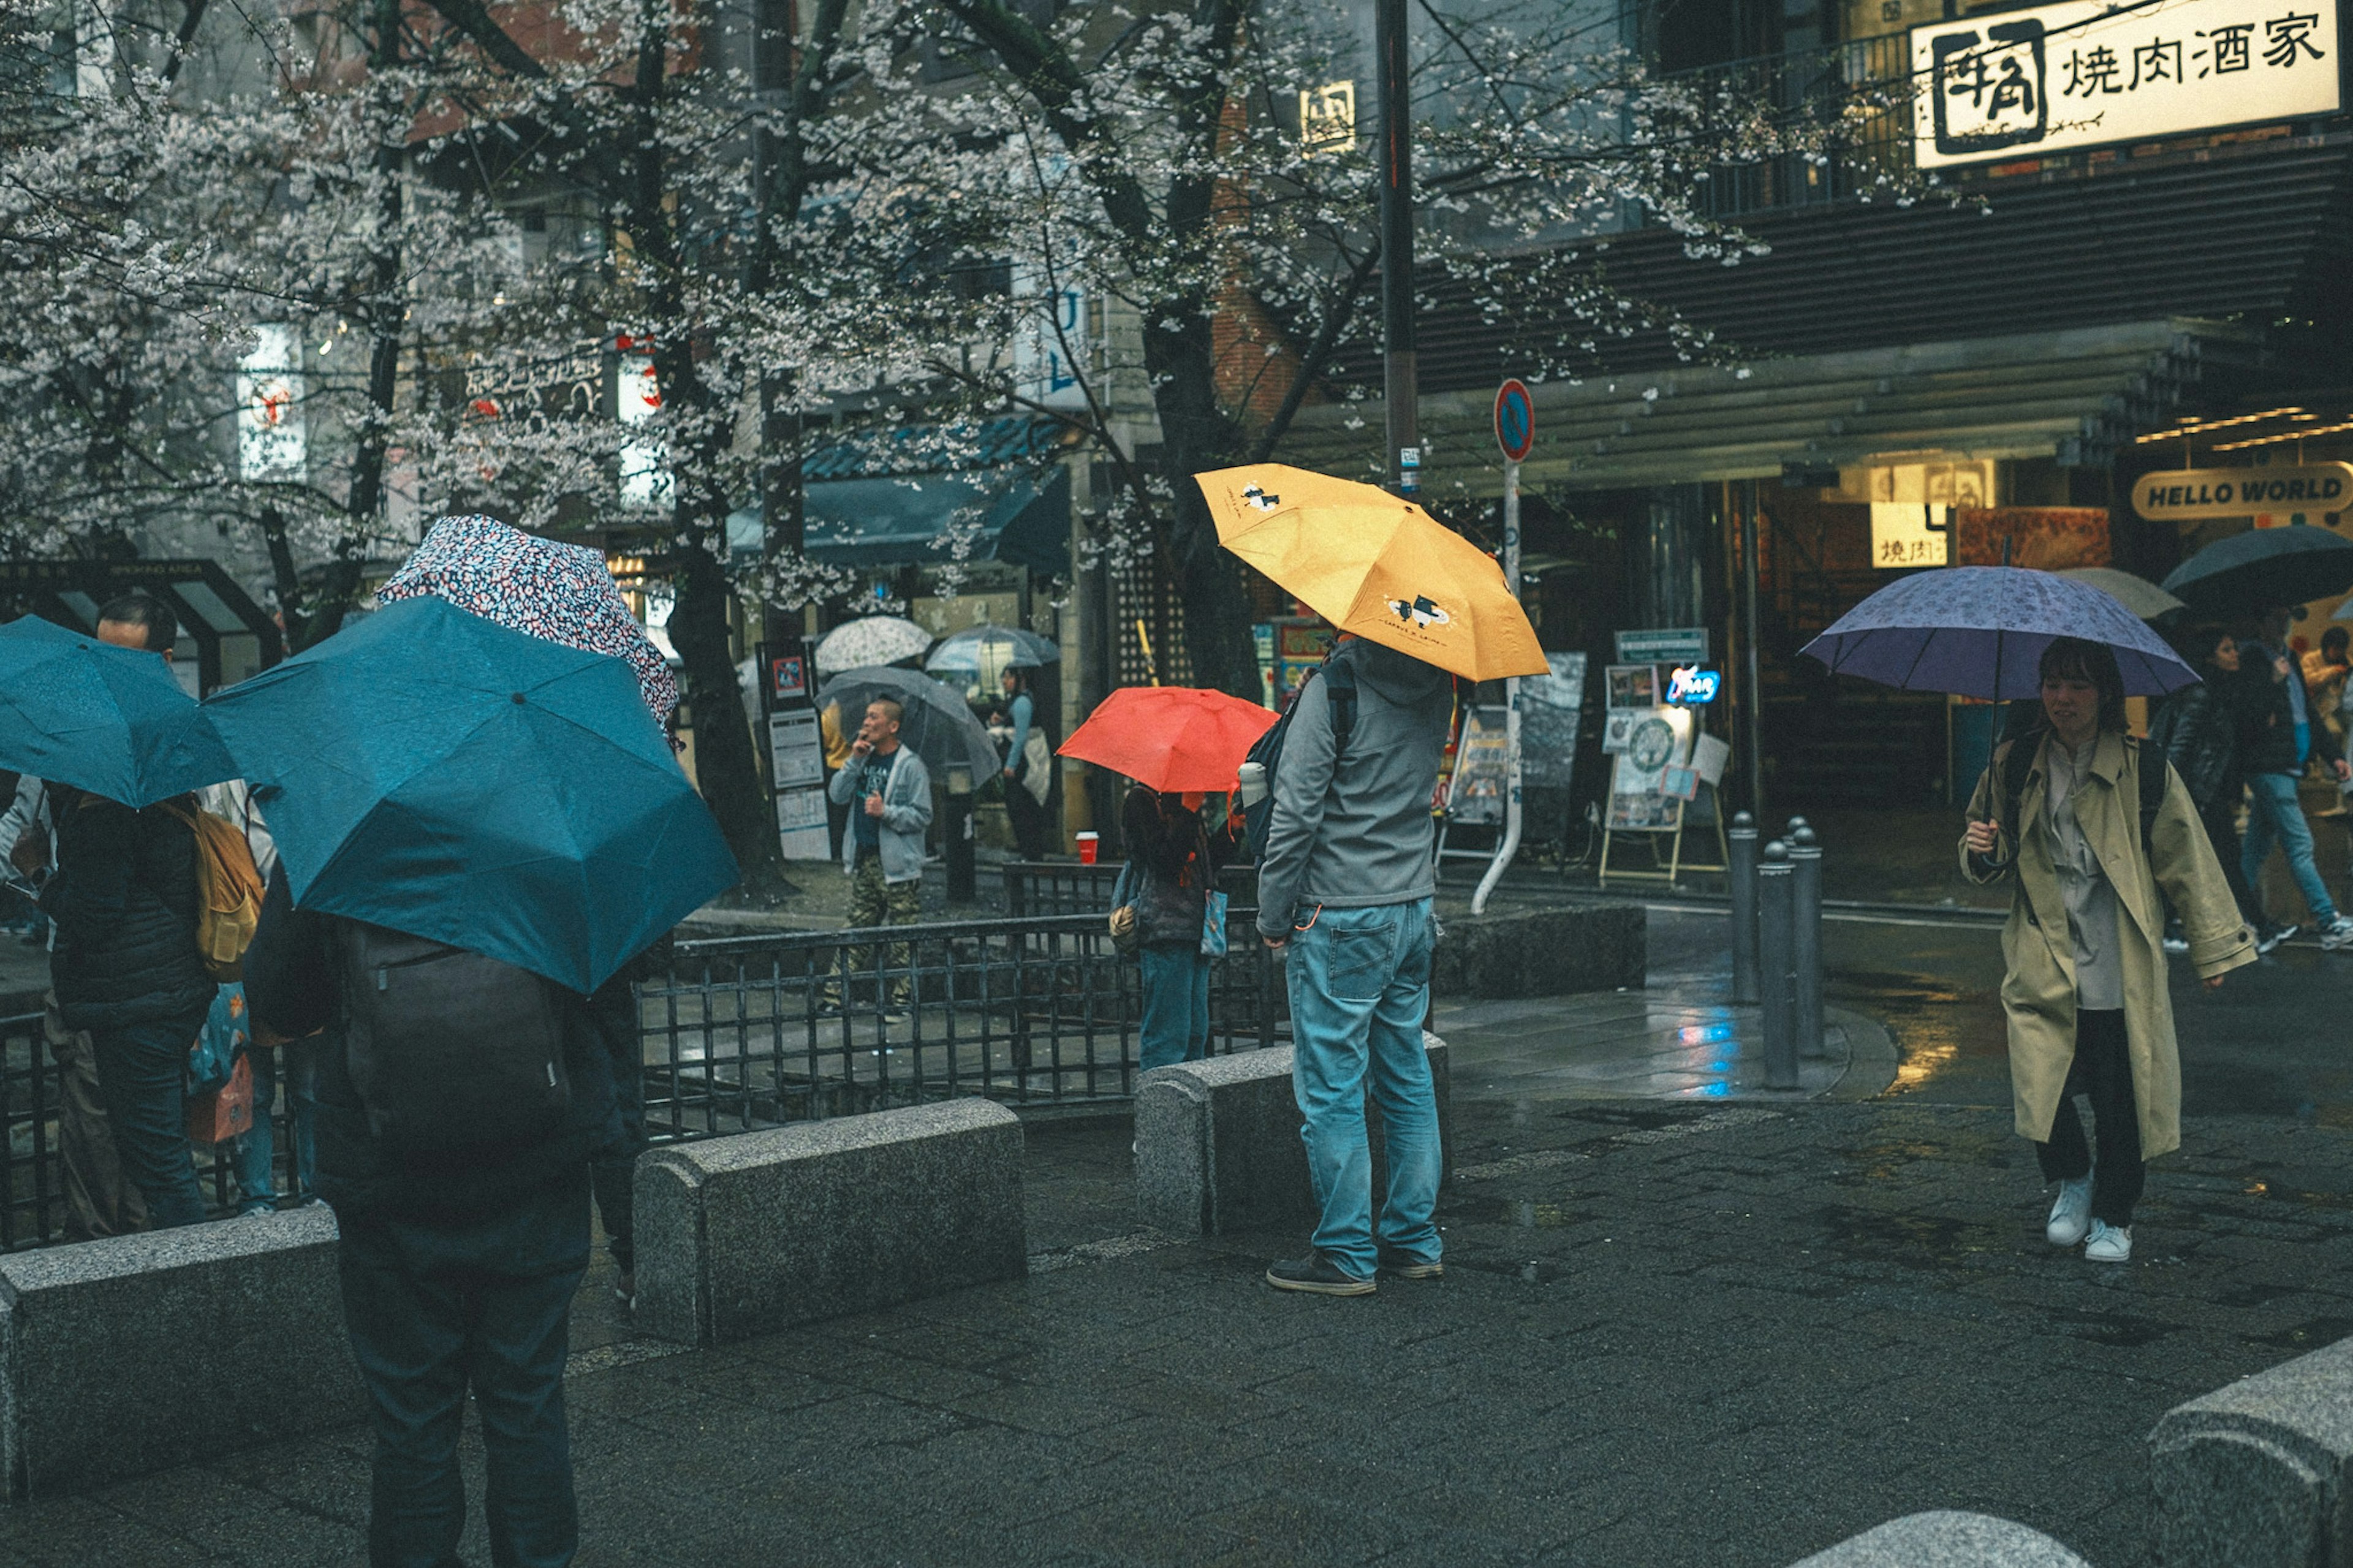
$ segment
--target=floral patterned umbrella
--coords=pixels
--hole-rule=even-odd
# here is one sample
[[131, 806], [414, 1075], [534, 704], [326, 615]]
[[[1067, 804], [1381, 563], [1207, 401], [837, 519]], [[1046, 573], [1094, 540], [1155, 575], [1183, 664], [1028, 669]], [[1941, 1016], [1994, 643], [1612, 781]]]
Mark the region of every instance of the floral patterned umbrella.
[[901, 617], [877, 615], [853, 619], [825, 634], [812, 653], [818, 669], [829, 673], [861, 668], [892, 665], [923, 653], [932, 644], [932, 634], [912, 621]]
[[622, 658], [632, 667], [648, 708], [664, 724], [680, 702], [680, 689], [661, 651], [650, 641], [629, 610], [598, 551], [530, 535], [486, 515], [440, 517], [406, 563], [377, 592], [385, 604], [428, 595], [512, 629], [575, 648]]

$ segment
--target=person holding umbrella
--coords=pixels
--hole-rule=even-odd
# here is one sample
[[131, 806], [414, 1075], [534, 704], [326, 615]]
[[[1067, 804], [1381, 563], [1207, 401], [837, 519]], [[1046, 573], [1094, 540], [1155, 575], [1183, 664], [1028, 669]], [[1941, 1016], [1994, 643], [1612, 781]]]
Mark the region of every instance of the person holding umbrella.
[[1046, 808], [1050, 788], [1050, 751], [1042, 729], [1038, 728], [1029, 669], [1008, 664], [999, 677], [1011, 735], [1001, 775], [1010, 823], [1022, 858], [1034, 861], [1043, 859], [1051, 848]]
[[[1959, 853], [1964, 875], [1982, 885], [2015, 874], [2019, 893], [2003, 934], [2004, 984], [2016, 1129], [2033, 1142], [2043, 1180], [2060, 1184], [2044, 1232], [2054, 1247], [2084, 1245], [2087, 1260], [2123, 1263], [2131, 1258], [2133, 1210], [2145, 1186], [2145, 1163], [2179, 1147], [2179, 1067], [2165, 973], [2159, 889], [2179, 913], [2195, 970], [2210, 987], [2256, 953], [2187, 786], [2158, 751], [2128, 739], [2124, 714], [2125, 684], [2113, 652], [2102, 644], [2063, 637], [2052, 638], [2040, 656], [2040, 732], [1999, 746], [1971, 800]], [[2091, 1098], [2098, 1145], [2096, 1162], [2071, 1099], [2079, 1089]], [[2163, 769], [2161, 789], [2147, 779], [2146, 769]]]
[[[2261, 905], [2243, 876], [2234, 811], [2245, 790], [2240, 742], [2241, 656], [2235, 639], [2228, 630], [2211, 624], [2189, 629], [2179, 638], [2184, 650], [2196, 663], [2202, 679], [2172, 693], [2157, 710], [2150, 725], [2149, 745], [2162, 751], [2189, 792], [2214, 853], [2243, 918], [2259, 931], [2258, 952], [2266, 952], [2278, 939], [2262, 937]], [[2188, 941], [2169, 932], [2166, 950], [2186, 954]]]
[[[2334, 952], [2353, 944], [2353, 920], [2338, 911], [2316, 865], [2313, 836], [2298, 799], [2298, 784], [2312, 760], [2325, 763], [2340, 784], [2353, 777], [2353, 767], [2341, 755], [2310, 698], [2302, 668], [2287, 640], [2292, 611], [2276, 605], [2262, 616], [2255, 638], [2242, 641], [2243, 681], [2249, 699], [2246, 768], [2250, 798], [2249, 827], [2242, 851], [2242, 873], [2260, 903], [2263, 870], [2275, 842], [2284, 852], [2289, 869], [2315, 921], [2323, 949]], [[2265, 926], [2264, 940], [2274, 945], [2295, 931], [2293, 923]]]

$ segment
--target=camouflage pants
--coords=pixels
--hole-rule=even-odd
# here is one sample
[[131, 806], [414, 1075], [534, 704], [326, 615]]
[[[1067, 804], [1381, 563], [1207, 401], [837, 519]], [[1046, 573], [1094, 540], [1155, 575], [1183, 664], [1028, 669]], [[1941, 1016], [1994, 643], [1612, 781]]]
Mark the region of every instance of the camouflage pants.
[[[853, 870], [849, 923], [852, 929], [914, 924], [922, 919], [922, 881], [885, 882], [879, 857], [862, 855]], [[909, 972], [913, 946], [905, 942], [890, 943], [886, 959], [891, 1005], [907, 1005], [912, 994]], [[844, 973], [873, 973], [882, 944], [871, 943], [840, 949]], [[839, 984], [828, 987], [828, 1000], [838, 1003], [842, 1000]], [[862, 985], [856, 989], [880, 1003], [880, 980], [871, 992]]]

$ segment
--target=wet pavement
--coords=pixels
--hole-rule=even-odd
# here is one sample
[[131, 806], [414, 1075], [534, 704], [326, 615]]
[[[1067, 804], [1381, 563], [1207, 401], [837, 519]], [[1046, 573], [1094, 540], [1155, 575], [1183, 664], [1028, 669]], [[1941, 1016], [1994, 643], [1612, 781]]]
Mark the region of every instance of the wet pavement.
[[[1774, 1568], [1894, 1515], [1936, 1506], [1982, 1509], [2047, 1530], [2104, 1568], [2148, 1563], [2144, 1436], [2170, 1405], [2353, 1331], [2353, 1138], [2337, 1020], [2353, 999], [2353, 957], [2287, 951], [2210, 994], [2182, 989], [2186, 1148], [2154, 1167], [2130, 1266], [2101, 1268], [2046, 1247], [2031, 1151], [2010, 1133], [1990, 924], [1928, 916], [1907, 924], [1834, 921], [1826, 935], [1834, 1003], [1884, 1022], [1896, 1054], [1892, 1088], [1865, 1101], [1590, 1100], [1457, 1068], [1454, 1190], [1440, 1203], [1450, 1276], [1350, 1301], [1281, 1295], [1262, 1285], [1264, 1262], [1300, 1245], [1287, 1231], [1187, 1242], [1138, 1227], [1123, 1121], [1029, 1124], [1029, 1279], [702, 1352], [632, 1339], [600, 1265], [576, 1311], [572, 1399], [586, 1536], [582, 1564], [1587, 1564], [1600, 1568]], [[349, 1430], [0, 1515], [0, 1563], [357, 1563], [366, 1505], [366, 1441]], [[1714, 984], [1722, 917], [1660, 911], [1651, 939], [1662, 991]]]

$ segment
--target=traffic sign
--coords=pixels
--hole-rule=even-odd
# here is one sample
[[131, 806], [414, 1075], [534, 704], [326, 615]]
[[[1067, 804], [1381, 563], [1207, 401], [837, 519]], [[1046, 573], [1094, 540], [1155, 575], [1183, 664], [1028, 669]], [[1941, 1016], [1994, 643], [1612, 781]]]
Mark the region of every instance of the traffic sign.
[[1532, 450], [1534, 439], [1532, 396], [1527, 387], [1516, 378], [1504, 380], [1497, 394], [1494, 407], [1494, 428], [1497, 440], [1504, 457], [1513, 463], [1524, 462]]

